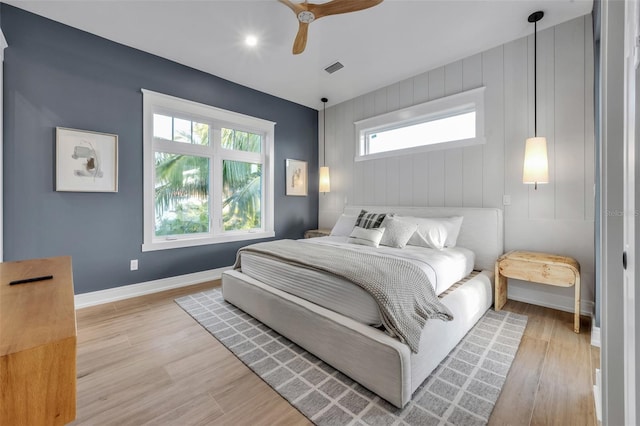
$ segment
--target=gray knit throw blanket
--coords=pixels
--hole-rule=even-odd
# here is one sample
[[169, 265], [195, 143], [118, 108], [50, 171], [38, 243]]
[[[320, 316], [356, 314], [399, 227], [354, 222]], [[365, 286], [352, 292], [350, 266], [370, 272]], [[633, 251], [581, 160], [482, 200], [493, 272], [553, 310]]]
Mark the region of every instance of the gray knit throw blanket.
[[417, 266], [405, 259], [338, 247], [304, 243], [293, 240], [278, 240], [269, 242], [255, 244], [241, 248], [238, 252], [234, 269], [241, 269], [241, 253], [246, 252], [277, 259], [298, 266], [327, 272], [351, 281], [367, 291], [375, 299], [379, 306], [383, 324], [387, 332], [407, 344], [414, 354], [418, 351], [422, 331], [427, 319], [453, 320], [453, 316], [447, 307], [443, 305], [435, 293], [426, 274]]

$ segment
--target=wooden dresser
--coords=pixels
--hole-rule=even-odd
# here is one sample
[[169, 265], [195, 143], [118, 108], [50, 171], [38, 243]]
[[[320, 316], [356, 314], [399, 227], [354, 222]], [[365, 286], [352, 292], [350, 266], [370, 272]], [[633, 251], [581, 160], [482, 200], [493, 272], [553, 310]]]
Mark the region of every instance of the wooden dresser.
[[[74, 421], [76, 415], [76, 325], [71, 257], [52, 258], [0, 263], [0, 425], [20, 426], [61, 425]], [[52, 275], [54, 279], [11, 285], [10, 281]]]

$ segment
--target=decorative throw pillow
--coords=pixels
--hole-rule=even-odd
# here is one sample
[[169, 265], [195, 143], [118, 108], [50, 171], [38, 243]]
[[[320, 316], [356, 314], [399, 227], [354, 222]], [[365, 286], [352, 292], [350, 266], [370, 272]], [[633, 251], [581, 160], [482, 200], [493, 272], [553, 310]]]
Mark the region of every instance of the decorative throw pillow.
[[399, 220], [392, 216], [386, 216], [381, 224], [381, 228], [385, 228], [385, 231], [380, 242], [380, 245], [388, 246], [398, 248], [404, 248], [409, 240], [417, 229], [417, 225], [416, 224]]
[[361, 227], [367, 229], [380, 227], [382, 222], [387, 214], [385, 213], [369, 213], [365, 210], [361, 210], [356, 221], [356, 226]]
[[353, 230], [348, 240], [349, 243], [358, 244], [377, 248], [380, 242], [385, 231], [385, 228], [373, 228], [367, 229], [357, 226]]
[[330, 236], [349, 236], [354, 229], [357, 218], [358, 217], [354, 215], [350, 215], [342, 214], [338, 219], [338, 220], [331, 231]]

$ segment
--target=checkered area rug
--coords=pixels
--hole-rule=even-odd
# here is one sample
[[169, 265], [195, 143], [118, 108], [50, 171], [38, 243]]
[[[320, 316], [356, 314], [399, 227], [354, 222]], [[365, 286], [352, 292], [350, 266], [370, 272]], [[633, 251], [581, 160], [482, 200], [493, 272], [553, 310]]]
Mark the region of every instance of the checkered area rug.
[[267, 383], [316, 425], [466, 425], [483, 425], [487, 423], [519, 345], [527, 322], [527, 317], [509, 312], [489, 310], [459, 344], [414, 393], [411, 401], [400, 410], [244, 312], [223, 300], [220, 288], [176, 299], [181, 307]]

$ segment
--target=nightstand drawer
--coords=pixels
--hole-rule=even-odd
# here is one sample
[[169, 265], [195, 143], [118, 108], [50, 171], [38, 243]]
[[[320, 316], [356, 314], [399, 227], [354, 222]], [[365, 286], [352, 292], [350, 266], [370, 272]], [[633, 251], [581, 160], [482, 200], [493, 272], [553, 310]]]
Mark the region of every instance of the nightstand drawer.
[[500, 274], [506, 277], [556, 286], [569, 287], [574, 285], [576, 280], [576, 274], [571, 268], [558, 265], [554, 265], [539, 263], [538, 264], [528, 261], [508, 259], [504, 259], [499, 264], [499, 268]]

